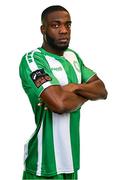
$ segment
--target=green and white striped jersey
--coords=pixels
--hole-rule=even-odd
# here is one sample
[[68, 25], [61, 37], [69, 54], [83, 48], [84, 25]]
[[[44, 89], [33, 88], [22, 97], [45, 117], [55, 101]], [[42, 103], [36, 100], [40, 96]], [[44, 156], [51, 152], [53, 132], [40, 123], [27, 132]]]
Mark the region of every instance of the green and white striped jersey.
[[25, 144], [25, 154], [24, 158], [25, 166], [25, 170], [30, 172], [39, 176], [53, 176], [57, 174], [64, 173], [71, 173], [78, 170], [80, 167], [80, 134], [79, 130], [80, 116], [80, 109], [73, 112], [67, 113], [59, 114], [52, 112], [43, 105], [38, 107], [38, 103], [41, 101], [40, 96], [44, 89], [52, 85], [65, 85], [69, 83], [84, 83], [88, 81], [95, 73], [84, 65], [78, 54], [73, 51], [69, 49], [65, 51], [63, 56], [60, 56], [47, 52], [42, 48], [39, 48], [26, 54], [23, 57], [20, 64], [20, 75], [23, 87], [25, 91], [28, 96], [34, 112], [35, 116], [36, 129], [28, 143]]

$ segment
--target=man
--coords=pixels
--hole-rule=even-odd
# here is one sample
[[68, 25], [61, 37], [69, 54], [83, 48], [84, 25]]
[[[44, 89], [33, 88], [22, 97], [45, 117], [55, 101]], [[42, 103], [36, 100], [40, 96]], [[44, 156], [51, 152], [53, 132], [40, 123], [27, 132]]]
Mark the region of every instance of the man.
[[58, 6], [51, 6], [44, 10], [42, 14], [42, 23], [41, 30], [43, 37], [43, 42], [42, 47], [28, 53], [23, 56], [20, 66], [20, 75], [23, 87], [28, 96], [35, 115], [36, 129], [33, 135], [29, 141], [25, 146], [25, 170], [23, 175], [23, 179], [77, 179], [77, 172], [80, 166], [79, 163], [79, 141], [80, 137], [79, 132], [80, 110], [81, 106], [88, 100], [106, 99], [107, 93], [103, 82], [98, 77], [95, 72], [85, 66], [77, 53], [72, 50], [68, 49], [70, 40], [71, 26], [71, 20], [69, 12], [64, 7]]

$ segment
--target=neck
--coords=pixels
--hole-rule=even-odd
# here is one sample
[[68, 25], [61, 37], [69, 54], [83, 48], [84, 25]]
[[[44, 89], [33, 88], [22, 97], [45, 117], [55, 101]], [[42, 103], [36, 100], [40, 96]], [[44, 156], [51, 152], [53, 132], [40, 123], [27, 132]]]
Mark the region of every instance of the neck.
[[44, 49], [48, 52], [55, 54], [59, 56], [63, 56], [64, 51], [56, 50], [51, 47], [47, 44], [43, 42], [42, 47]]

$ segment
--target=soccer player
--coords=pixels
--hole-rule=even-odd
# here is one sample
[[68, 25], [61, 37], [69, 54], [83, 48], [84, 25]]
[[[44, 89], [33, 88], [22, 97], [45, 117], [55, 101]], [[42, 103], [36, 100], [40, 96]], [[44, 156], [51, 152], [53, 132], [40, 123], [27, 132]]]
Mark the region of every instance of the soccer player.
[[42, 23], [41, 28], [41, 32], [43, 36], [43, 42], [42, 46], [32, 51], [25, 54], [22, 59], [20, 65], [20, 75], [23, 87], [31, 103], [35, 117], [36, 128], [31, 138], [27, 144], [25, 144], [25, 157], [24, 161], [25, 167], [23, 175], [23, 179], [77, 179], [77, 172], [80, 167], [80, 141], [79, 143], [80, 135], [79, 131], [80, 115], [80, 109], [83, 104], [89, 100], [107, 99], [107, 92], [104, 83], [98, 77], [95, 72], [85, 66], [78, 54], [74, 51], [68, 48], [69, 46], [71, 30], [71, 18], [69, 13], [63, 6], [50, 6], [43, 11], [41, 17]]

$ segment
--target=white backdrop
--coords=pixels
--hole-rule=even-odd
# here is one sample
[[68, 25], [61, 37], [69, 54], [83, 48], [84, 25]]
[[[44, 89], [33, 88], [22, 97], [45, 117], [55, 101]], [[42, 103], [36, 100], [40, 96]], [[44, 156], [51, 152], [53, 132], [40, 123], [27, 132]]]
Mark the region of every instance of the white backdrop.
[[7, 179], [16, 180], [21, 180], [23, 168], [23, 148], [25, 143], [33, 132], [35, 127], [33, 113], [27, 97], [22, 89], [20, 80], [19, 78], [18, 69], [21, 58], [26, 52], [41, 46], [42, 41], [42, 37], [39, 31], [41, 11], [49, 5], [58, 4], [65, 6], [71, 13], [73, 23], [72, 28], [72, 40], [69, 46], [78, 52], [86, 65], [96, 71], [98, 75], [105, 83], [109, 93], [108, 99], [105, 101], [87, 102], [82, 109], [81, 114], [81, 121], [80, 125], [81, 135], [81, 168], [79, 172], [79, 180], [120, 180], [120, 112], [119, 108], [120, 96], [119, 67], [120, 55], [119, 49], [120, 49], [120, 10], [119, 0], [73, 0], [75, 1], [65, 0], [16, 0], [4, 0], [0, 5], [0, 56], [0, 81], [1, 85], [0, 92], [0, 102], [1, 106], [0, 119], [0, 179], [7, 180]]

